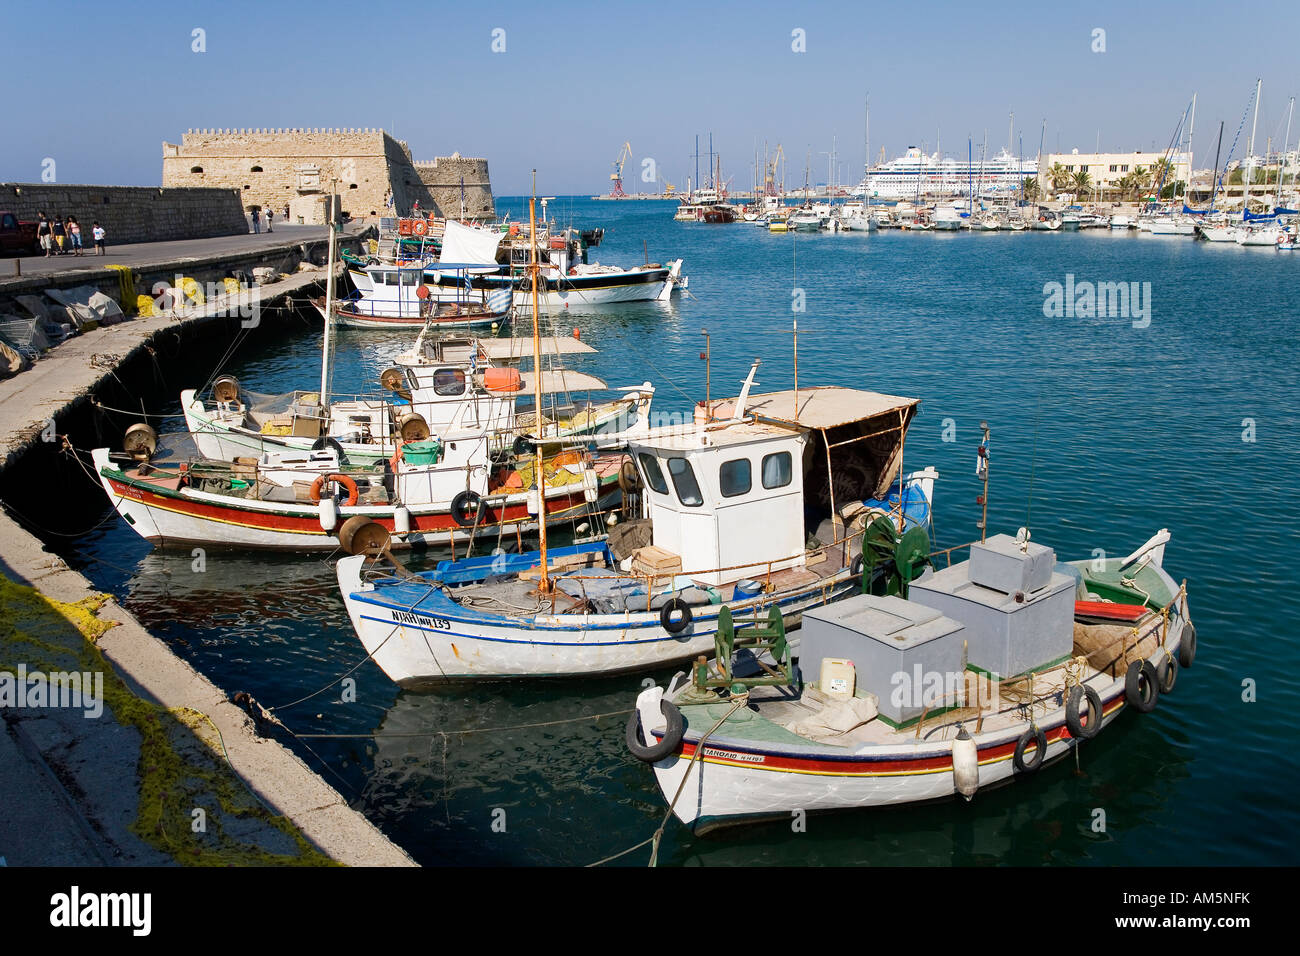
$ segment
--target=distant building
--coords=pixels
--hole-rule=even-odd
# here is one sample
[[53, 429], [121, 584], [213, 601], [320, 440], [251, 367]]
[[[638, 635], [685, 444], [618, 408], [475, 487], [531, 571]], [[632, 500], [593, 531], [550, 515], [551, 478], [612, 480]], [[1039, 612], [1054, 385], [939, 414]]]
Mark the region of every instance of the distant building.
[[[1165, 156], [1165, 152], [1083, 153], [1076, 149], [1069, 153], [1049, 153], [1041, 157], [1038, 169], [1039, 184], [1044, 195], [1066, 192], [1075, 193], [1074, 187], [1053, 188], [1050, 170], [1057, 164], [1063, 166], [1067, 176], [1086, 170], [1090, 179], [1089, 196], [1096, 192], [1104, 201], [1107, 192], [1117, 192], [1117, 183], [1140, 167], [1148, 171]], [[1189, 152], [1175, 152], [1168, 157], [1172, 167], [1164, 185], [1190, 181], [1192, 157]], [[1156, 183], [1152, 182], [1150, 187], [1155, 188]]]
[[322, 222], [331, 189], [336, 190], [338, 209], [356, 218], [408, 214], [416, 202], [431, 215], [455, 218], [493, 218], [494, 212], [487, 160], [461, 158], [459, 154], [415, 164], [407, 145], [380, 129], [206, 129], [186, 131], [180, 144], [163, 143], [163, 185], [226, 187], [240, 191], [245, 211], [270, 208], [280, 217], [286, 204], [294, 221]]

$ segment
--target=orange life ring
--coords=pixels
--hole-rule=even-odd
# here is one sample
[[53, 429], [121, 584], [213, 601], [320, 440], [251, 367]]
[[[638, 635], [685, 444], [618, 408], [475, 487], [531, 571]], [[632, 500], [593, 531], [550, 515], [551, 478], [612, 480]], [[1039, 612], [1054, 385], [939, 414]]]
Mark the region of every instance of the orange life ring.
[[321, 499], [321, 493], [325, 484], [331, 482], [338, 482], [348, 491], [348, 497], [343, 506], [351, 507], [359, 501], [359, 490], [355, 480], [346, 475], [336, 473], [318, 476], [311, 486], [309, 494], [312, 501], [318, 503]]
[[427, 220], [422, 219], [418, 219], [413, 222], [412, 230], [415, 235], [423, 237], [427, 234], [428, 228]]

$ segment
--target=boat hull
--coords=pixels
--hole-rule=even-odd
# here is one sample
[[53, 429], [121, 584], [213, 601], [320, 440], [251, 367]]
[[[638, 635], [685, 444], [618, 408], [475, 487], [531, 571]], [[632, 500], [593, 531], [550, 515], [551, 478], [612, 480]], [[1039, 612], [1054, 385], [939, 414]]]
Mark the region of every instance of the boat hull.
[[[318, 505], [309, 502], [297, 503], [262, 501], [196, 491], [167, 482], [132, 478], [110, 465], [106, 448], [93, 452], [98, 479], [118, 512], [139, 535], [157, 546], [196, 545], [291, 551], [335, 551], [340, 547], [336, 533], [323, 529]], [[457, 523], [451, 515], [450, 504], [409, 505], [410, 533], [398, 534], [396, 527], [396, 505], [338, 505], [335, 530], [350, 517], [361, 515], [379, 523], [391, 533], [394, 550], [439, 546], [468, 541], [472, 530]], [[527, 492], [490, 497], [486, 516], [472, 533], [478, 537], [512, 536], [537, 530], [537, 520], [529, 514]], [[591, 510], [602, 510], [617, 505], [621, 493], [607, 490], [590, 509], [580, 488], [547, 496], [546, 507], [548, 524], [576, 520]]]
[[[365, 649], [392, 680], [403, 686], [421, 686], [451, 680], [502, 680], [520, 678], [609, 675], [670, 665], [712, 651], [721, 603], [693, 607], [691, 621], [680, 634], [670, 634], [663, 628], [659, 610], [602, 614], [489, 613], [460, 605], [433, 583], [419, 588], [369, 584], [364, 578], [365, 558], [345, 558], [336, 565], [339, 584], [353, 626]], [[860, 584], [849, 566], [807, 584], [739, 601], [723, 602], [736, 614], [778, 606], [789, 627], [797, 627], [803, 611], [849, 594]], [[906, 476], [902, 511], [911, 525], [930, 527], [936, 471], [929, 469]], [[899, 504], [898, 481], [881, 504], [896, 509]]]
[[[680, 259], [667, 268], [637, 269], [618, 272], [568, 276], [559, 279], [544, 276], [539, 288], [539, 303], [545, 306], [563, 306], [571, 308], [626, 302], [667, 300], [676, 288], [685, 286], [685, 280], [680, 277]], [[514, 305], [531, 305], [531, 289], [518, 280], [505, 275], [484, 275], [471, 278], [471, 291], [512, 289]], [[433, 272], [426, 274], [428, 286], [439, 301], [454, 301], [465, 296], [464, 278]]]
[[[685, 708], [684, 713], [699, 712], [695, 727], [689, 717], [680, 749], [653, 765], [656, 781], [673, 814], [697, 834], [719, 827], [771, 818], [790, 819], [790, 813], [840, 810], [948, 800], [957, 797], [951, 740], [921, 740], [862, 747], [854, 751], [828, 745], [757, 744], [750, 740], [726, 736], [726, 724], [701, 743], [701, 738], [730, 705]], [[978, 758], [978, 791], [992, 788], [1031, 774], [1017, 770], [1013, 757], [1026, 724], [975, 735]], [[1063, 705], [1035, 720], [1047, 739], [1047, 752], [1036, 770], [1063, 759], [1081, 743], [1067, 729]], [[1126, 709], [1125, 679], [1102, 677], [1089, 682], [1102, 702], [1101, 733]], [[640, 693], [637, 702], [641, 725], [660, 740], [666, 723], [659, 706], [665, 690], [655, 686]], [[1172, 623], [1164, 644], [1148, 658], [1154, 666], [1178, 651], [1183, 623], [1181, 616]]]

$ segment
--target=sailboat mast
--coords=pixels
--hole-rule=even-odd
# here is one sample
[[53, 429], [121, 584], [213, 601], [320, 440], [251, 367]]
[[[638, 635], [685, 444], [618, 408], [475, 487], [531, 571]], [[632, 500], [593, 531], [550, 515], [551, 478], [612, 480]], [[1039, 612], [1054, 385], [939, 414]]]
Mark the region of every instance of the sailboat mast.
[[331, 317], [333, 306], [334, 273], [335, 257], [335, 230], [334, 226], [335, 214], [335, 190], [332, 185], [327, 226], [329, 230], [328, 243], [324, 326], [320, 395], [322, 410], [328, 407], [328, 397], [330, 362]]
[[1218, 164], [1221, 153], [1221, 147], [1224, 128], [1224, 122], [1221, 120], [1216, 149], [1216, 157], [1213, 169], [1215, 178], [1213, 183], [1210, 204], [1210, 210], [1214, 210], [1214, 205], [1217, 198], [1219, 170], [1218, 172]]
[[1251, 181], [1253, 177], [1253, 168], [1254, 146], [1259, 106], [1259, 101], [1262, 84], [1262, 78], [1258, 78], [1254, 109], [1254, 117], [1252, 121], [1252, 130], [1248, 148], [1248, 154], [1246, 162], [1246, 171], [1243, 181], [1243, 221], [1245, 217], [1244, 213], [1249, 210], [1249, 196]]
[[536, 228], [535, 170], [534, 169], [532, 194], [529, 205], [531, 245], [530, 256], [531, 290], [533, 325], [534, 385], [535, 417], [537, 425], [537, 443], [535, 449], [535, 474], [538, 498], [538, 524], [540, 563], [539, 591], [549, 594], [550, 586], [547, 573], [547, 535], [542, 433], [542, 373], [540, 349], [538, 280], [539, 268]]
[[1283, 175], [1286, 163], [1286, 155], [1289, 144], [1289, 137], [1294, 107], [1294, 95], [1290, 99], [1287, 129], [1278, 170], [1277, 188], [1275, 198], [1275, 208], [1281, 205], [1281, 194]]

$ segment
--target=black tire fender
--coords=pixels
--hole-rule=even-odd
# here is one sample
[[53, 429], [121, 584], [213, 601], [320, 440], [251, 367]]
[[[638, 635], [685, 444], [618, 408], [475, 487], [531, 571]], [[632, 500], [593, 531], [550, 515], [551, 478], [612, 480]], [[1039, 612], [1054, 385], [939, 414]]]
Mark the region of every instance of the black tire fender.
[[346, 455], [342, 446], [337, 440], [331, 437], [323, 436], [315, 441], [312, 446], [312, 451], [318, 451], [329, 449], [334, 451], [341, 466], [347, 464], [347, 460]]
[[456, 495], [451, 502], [450, 509], [453, 520], [460, 526], [464, 528], [473, 528], [482, 516], [484, 511], [483, 499], [475, 491], [465, 490]]
[[[1017, 742], [1013, 757], [1013, 763], [1017, 771], [1028, 774], [1037, 771], [1042, 765], [1046, 755], [1047, 741], [1044, 731], [1036, 725], [1030, 725], [1025, 731]], [[1031, 742], [1036, 744], [1035, 751], [1032, 761], [1026, 762], [1024, 754]]]
[[[1071, 688], [1067, 700], [1065, 716], [1067, 728], [1072, 737], [1082, 740], [1092, 739], [1100, 731], [1102, 719], [1102, 702], [1096, 690], [1085, 684], [1077, 684]], [[1083, 723], [1080, 705], [1085, 698], [1087, 701], [1088, 715], [1087, 724]]]
[[512, 450], [515, 456], [521, 458], [533, 451], [532, 446], [525, 436], [520, 435], [513, 441]]
[[1191, 667], [1197, 653], [1197, 635], [1195, 626], [1190, 621], [1186, 621], [1181, 634], [1178, 652], [1178, 660], [1180, 665], [1185, 668]]
[[1125, 680], [1125, 693], [1127, 703], [1142, 713], [1149, 713], [1155, 709], [1160, 693], [1160, 683], [1155, 667], [1147, 660], [1133, 662], [1128, 669]]
[[1177, 657], [1168, 654], [1165, 659], [1156, 668], [1161, 695], [1171, 693], [1176, 684], [1180, 665]]
[[668, 700], [660, 699], [660, 710], [667, 720], [667, 727], [662, 738], [657, 744], [649, 745], [642, 740], [639, 709], [634, 708], [626, 725], [625, 738], [628, 749], [634, 757], [647, 763], [655, 763], [674, 753], [680, 746], [684, 732], [684, 721], [678, 708]]
[[[681, 598], [675, 597], [665, 603], [661, 609], [660, 616], [661, 624], [665, 631], [671, 634], [679, 634], [686, 630], [692, 623], [692, 613], [690, 607]], [[673, 619], [674, 612], [679, 612], [681, 617], [677, 620]]]

